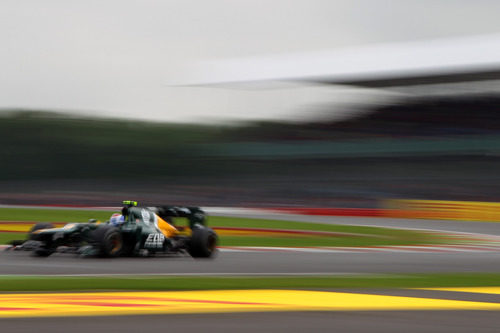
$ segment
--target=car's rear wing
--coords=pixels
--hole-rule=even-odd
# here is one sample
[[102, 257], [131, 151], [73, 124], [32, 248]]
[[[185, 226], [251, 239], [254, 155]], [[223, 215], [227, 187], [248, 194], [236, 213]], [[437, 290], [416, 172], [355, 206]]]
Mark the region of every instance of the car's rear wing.
[[157, 215], [166, 220], [170, 220], [171, 218], [180, 217], [187, 218], [191, 229], [197, 224], [206, 225], [206, 214], [201, 208], [197, 207], [168, 206], [159, 206], [157, 207], [149, 207], [150, 210], [154, 211]]
[[[201, 208], [197, 207], [171, 206], [157, 206], [155, 207], [146, 207], [147, 211], [151, 212], [157, 215], [161, 218], [167, 221], [171, 221], [173, 218], [178, 217], [187, 218], [191, 229], [197, 224], [202, 225], [206, 225], [206, 214]], [[128, 219], [136, 220], [134, 218], [145, 218], [143, 214], [144, 208], [138, 207], [137, 201], [127, 200], [123, 202], [124, 206], [121, 213]]]

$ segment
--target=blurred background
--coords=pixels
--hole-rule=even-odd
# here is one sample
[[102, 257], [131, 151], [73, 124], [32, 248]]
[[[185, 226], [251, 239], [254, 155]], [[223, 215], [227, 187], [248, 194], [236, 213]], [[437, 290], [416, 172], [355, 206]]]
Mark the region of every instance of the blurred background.
[[207, 206], [376, 208], [384, 199], [416, 199], [481, 201], [499, 201], [500, 134], [500, 3], [490, 0], [466, 1], [425, 0], [327, 1], [140, 1], [4, 1], [0, 13], [0, 68], [0, 204], [66, 204], [115, 205], [128, 197], [142, 202]]

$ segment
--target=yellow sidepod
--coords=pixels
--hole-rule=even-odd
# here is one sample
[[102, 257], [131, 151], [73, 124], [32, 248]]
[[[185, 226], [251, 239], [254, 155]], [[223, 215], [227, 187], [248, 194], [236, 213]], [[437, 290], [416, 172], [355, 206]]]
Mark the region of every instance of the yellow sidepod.
[[157, 226], [161, 232], [162, 232], [165, 237], [170, 238], [178, 234], [178, 230], [173, 226], [161, 218], [157, 215], [156, 216], [157, 222]]

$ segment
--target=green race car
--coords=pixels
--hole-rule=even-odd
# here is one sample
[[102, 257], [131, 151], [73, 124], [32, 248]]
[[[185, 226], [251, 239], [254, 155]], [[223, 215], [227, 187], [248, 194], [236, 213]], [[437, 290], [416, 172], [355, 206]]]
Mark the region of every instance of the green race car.
[[[206, 258], [211, 257], [215, 254], [218, 237], [214, 231], [206, 226], [206, 215], [199, 207], [160, 206], [154, 207], [137, 207], [137, 202], [131, 201], [125, 201], [121, 214], [114, 214], [109, 221], [102, 223], [93, 219], [86, 223], [70, 223], [60, 228], [55, 228], [49, 223], [40, 223], [35, 225], [28, 234], [28, 241], [21, 245], [24, 249], [33, 251], [33, 255], [46, 257], [61, 249], [67, 252], [75, 252], [83, 255], [108, 257], [129, 256], [162, 253], [170, 254], [175, 253], [186, 253], [196, 258]], [[187, 218], [190, 227], [176, 227], [173, 223], [173, 219], [178, 217]]]

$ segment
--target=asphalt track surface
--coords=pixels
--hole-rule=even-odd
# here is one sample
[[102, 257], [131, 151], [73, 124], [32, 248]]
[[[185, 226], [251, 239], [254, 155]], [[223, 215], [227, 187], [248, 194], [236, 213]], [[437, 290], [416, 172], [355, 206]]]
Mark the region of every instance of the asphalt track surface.
[[[71, 255], [59, 254], [46, 258], [34, 258], [23, 252], [8, 252], [0, 254], [0, 274], [142, 274], [256, 274], [312, 274], [451, 272], [500, 272], [500, 252], [407, 253], [403, 252], [353, 253], [221, 252], [214, 260], [197, 260], [181, 256], [153, 258], [124, 258], [109, 260], [76, 258]], [[347, 332], [399, 332], [403, 330], [413, 332], [499, 332], [500, 319], [497, 311], [408, 311], [305, 312], [246, 313], [101, 317], [6, 319], [0, 320], [2, 331], [9, 332], [24, 332], [36, 330], [42, 332], [66, 332], [71, 325], [71, 332], [107, 331], [134, 332], [141, 330], [179, 330], [185, 332], [232, 332], [268, 331], [277, 332], [302, 332], [306, 330]], [[367, 225], [500, 235], [500, 224], [490, 223], [369, 218], [323, 217], [277, 215], [267, 216], [255, 214], [240, 214], [243, 216], [355, 225]]]
[[255, 313], [203, 314], [187, 315], [156, 315], [105, 317], [39, 318], [5, 319], [0, 320], [2, 332], [16, 333], [35, 332], [67, 333], [110, 332], [238, 332], [246, 333], [265, 332], [368, 332], [372, 333], [403, 332], [449, 332], [459, 333], [482, 332], [498, 332], [498, 312], [494, 311], [386, 311], [384, 312], [301, 312]]
[[29, 275], [46, 274], [53, 275], [108, 274], [188, 274], [196, 275], [215, 274], [225, 275], [250, 274], [258, 275], [317, 274], [382, 273], [456, 272], [500, 272], [500, 252], [485, 253], [481, 252], [424, 253], [385, 252], [377, 253], [311, 253], [261, 252], [244, 253], [236, 252], [220, 252], [216, 259], [204, 259], [196, 260], [186, 256], [139, 258], [119, 258], [110, 260], [97, 258], [80, 258], [67, 254], [56, 254], [46, 258], [31, 257], [26, 251], [0, 254], [0, 274], [24, 274]]

